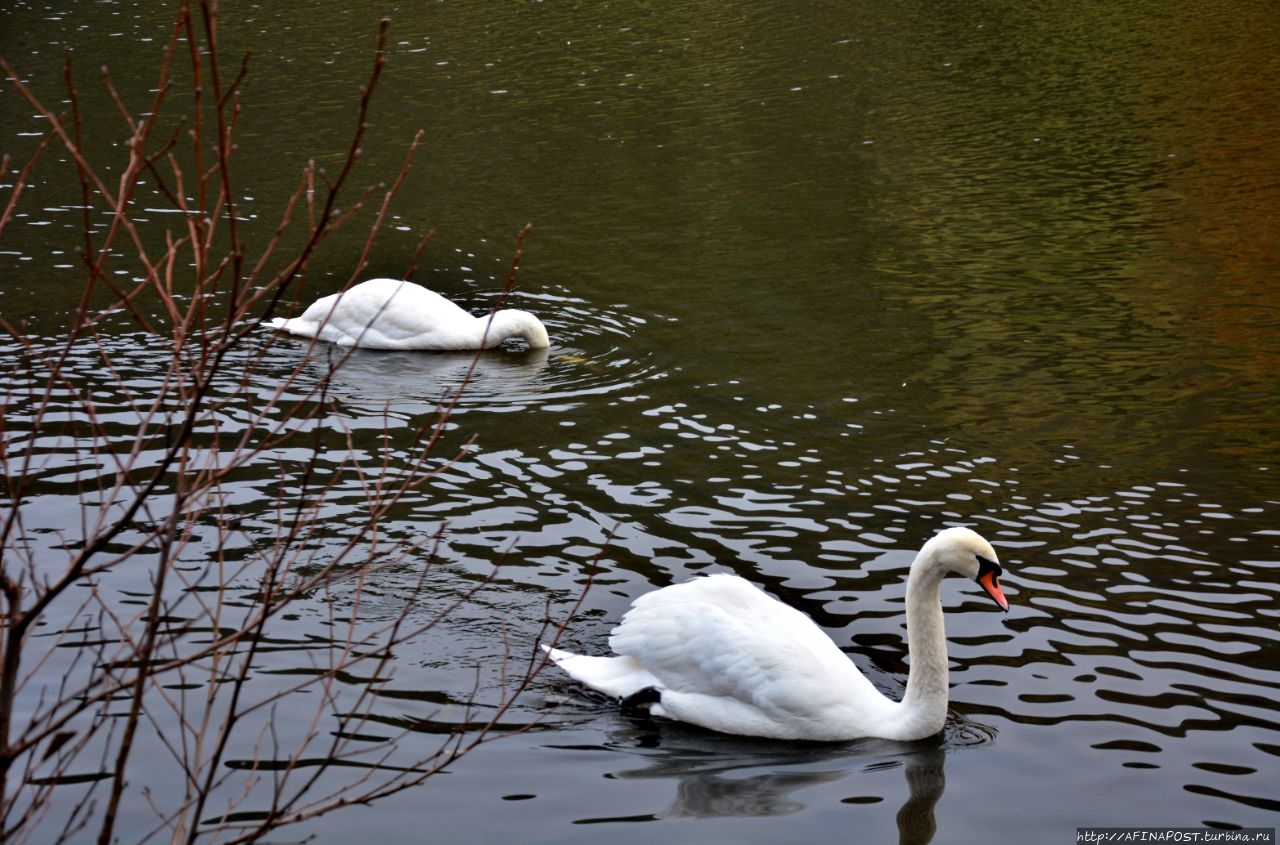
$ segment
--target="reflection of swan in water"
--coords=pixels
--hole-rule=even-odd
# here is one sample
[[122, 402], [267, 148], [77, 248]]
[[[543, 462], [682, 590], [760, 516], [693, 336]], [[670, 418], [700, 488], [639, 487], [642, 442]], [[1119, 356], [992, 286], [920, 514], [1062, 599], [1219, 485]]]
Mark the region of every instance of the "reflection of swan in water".
[[321, 357], [318, 351], [313, 354], [314, 364], [325, 369], [330, 392], [348, 403], [363, 404], [391, 402], [403, 409], [404, 403], [447, 404], [460, 389], [467, 405], [488, 399], [514, 403], [533, 392], [533, 383], [548, 364], [548, 350], [542, 349], [516, 354], [490, 353], [443, 353], [424, 355], [407, 352], [375, 352], [356, 349], [339, 351]]
[[904, 770], [909, 794], [896, 815], [900, 845], [925, 845], [931, 841], [937, 829], [934, 809], [945, 788], [944, 754], [940, 748], [936, 747], [907, 755], [903, 758]]
[[675, 780], [676, 795], [668, 806], [654, 814], [578, 819], [579, 824], [683, 818], [720, 818], [782, 816], [803, 811], [807, 804], [794, 794], [805, 788], [825, 787], [828, 794], [838, 782], [865, 790], [858, 798], [842, 800], [855, 804], [880, 803], [900, 793], [897, 786], [875, 776], [902, 767], [907, 791], [896, 817], [900, 845], [927, 845], [937, 829], [933, 811], [944, 790], [944, 744], [935, 739], [909, 743], [869, 739], [845, 746], [801, 745], [710, 734], [671, 722], [619, 721], [610, 735], [608, 748], [643, 760], [644, 765], [613, 772], [608, 776], [621, 780]]
[[[818, 746], [799, 752], [794, 746], [766, 740], [723, 737], [669, 722], [659, 723], [643, 720], [618, 721], [610, 732], [609, 747], [641, 758], [643, 765], [614, 772], [609, 776], [621, 780], [676, 780], [676, 795], [672, 803], [652, 818], [759, 817], [785, 815], [803, 810], [806, 805], [791, 794], [803, 788], [841, 780], [848, 774], [843, 748]], [[584, 822], [605, 822], [613, 819], [588, 819]]]
[[494, 348], [513, 338], [523, 338], [531, 349], [546, 349], [549, 345], [548, 333], [542, 323], [531, 313], [514, 309], [501, 309], [482, 316], [474, 316], [446, 298], [415, 283], [391, 279], [372, 279], [342, 292], [320, 298], [296, 318], [274, 318], [268, 326], [296, 335], [331, 342], [340, 346], [387, 350], [420, 350], [455, 351]]

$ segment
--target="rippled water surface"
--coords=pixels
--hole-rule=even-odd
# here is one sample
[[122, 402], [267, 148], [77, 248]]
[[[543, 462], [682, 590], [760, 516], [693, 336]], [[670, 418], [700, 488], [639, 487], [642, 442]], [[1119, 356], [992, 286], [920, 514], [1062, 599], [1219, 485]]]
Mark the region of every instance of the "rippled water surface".
[[[1074, 841], [1076, 826], [1275, 827], [1280, 739], [1280, 159], [1280, 32], [1270, 3], [1235, 0], [1224, 5], [1092, 3], [1054, 10], [1003, 4], [670, 4], [647, 10], [545, 3], [485, 9], [447, 4], [392, 10], [302, 2], [223, 21], [223, 50], [255, 52], [243, 96], [244, 226], [265, 240], [304, 162], [342, 154], [380, 15], [392, 16], [386, 80], [375, 99], [366, 157], [395, 171], [416, 128], [427, 138], [368, 276], [400, 273], [422, 231], [437, 229], [415, 278], [480, 312], [496, 300], [519, 227], [533, 221], [512, 302], [545, 318], [552, 349], [464, 355], [332, 351], [289, 337], [255, 339], [254, 392], [265, 399], [296, 366], [327, 391], [328, 424], [352, 453], [410, 462], [424, 426], [458, 398], [441, 440], [438, 474], [387, 513], [379, 542], [416, 551], [380, 575], [368, 614], [395, 614], [430, 557], [431, 592], [410, 617], [425, 620], [470, 585], [481, 591], [393, 658], [377, 712], [388, 721], [417, 718], [424, 748], [466, 721], [464, 702], [497, 702], [504, 654], [528, 660], [549, 613], [559, 620], [595, 575], [564, 640], [576, 650], [604, 652], [609, 630], [636, 595], [704, 571], [734, 570], [811, 615], [881, 689], [897, 697], [908, 674], [902, 612], [905, 571], [921, 542], [946, 524], [974, 526], [1000, 551], [1011, 612], [1002, 616], [968, 583], [944, 587], [952, 669], [951, 718], [936, 741], [792, 747], [630, 719], [610, 707], [579, 702], [546, 709], [567, 687], [553, 669], [539, 676], [501, 723], [510, 730], [411, 792], [304, 827], [317, 841], [620, 842], [870, 842]], [[166, 14], [122, 1], [80, 11], [22, 2], [0, 12], [0, 51], [43, 96], [58, 97], [65, 46], [84, 69], [108, 63], [130, 102], [146, 100], [149, 51], [168, 36]], [[36, 179], [0, 243], [0, 313], [52, 347], [80, 297], [78, 184], [50, 168]], [[7, 454], [33, 455], [40, 482], [24, 511], [28, 541], [55, 558], [80, 518], [75, 482], [106, 471], [69, 438], [27, 436], [28, 370], [5, 368]], [[133, 392], [152, 390], [167, 346], [121, 321], [65, 363], [127, 438], [130, 398], [99, 379], [104, 348]], [[298, 456], [286, 452], [230, 480], [244, 554], [273, 532], [273, 496]], [[349, 595], [338, 589], [280, 621], [279, 646], [262, 654], [262, 685], [299, 668]], [[333, 548], [361, 522], [359, 483], [342, 479], [330, 499]], [[307, 278], [308, 296], [338, 289], [359, 252], [356, 233]], [[42, 128], [5, 89], [3, 147], [18, 159]], [[129, 603], [147, 583], [143, 572], [110, 585]], [[113, 119], [109, 102], [86, 97], [86, 121]], [[227, 409], [226, 430], [253, 425], [250, 409]], [[141, 797], [125, 814], [141, 830], [150, 811]]]

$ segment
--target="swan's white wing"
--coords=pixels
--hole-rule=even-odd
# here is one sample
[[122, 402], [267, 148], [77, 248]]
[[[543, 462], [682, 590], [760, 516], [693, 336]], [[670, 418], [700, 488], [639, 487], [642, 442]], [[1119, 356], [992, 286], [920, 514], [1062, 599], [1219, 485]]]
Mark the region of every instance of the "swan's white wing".
[[441, 295], [417, 285], [390, 280], [371, 280], [355, 287], [343, 294], [330, 320], [335, 329], [362, 347], [375, 348], [451, 348], [468, 345], [476, 330], [476, 319]]
[[464, 310], [441, 295], [415, 284], [391, 279], [372, 279], [341, 293], [323, 297], [310, 306], [297, 319], [273, 321], [272, 326], [303, 336], [314, 337], [341, 345], [383, 349], [463, 349], [475, 347], [479, 333], [478, 321]]
[[874, 708], [887, 702], [825, 634], [805, 615], [773, 599], [736, 576], [716, 575], [669, 587], [640, 597], [609, 639], [614, 652], [635, 659], [658, 680], [663, 699], [657, 712], [728, 732], [774, 735], [764, 728], [830, 718], [830, 713], [864, 701]]

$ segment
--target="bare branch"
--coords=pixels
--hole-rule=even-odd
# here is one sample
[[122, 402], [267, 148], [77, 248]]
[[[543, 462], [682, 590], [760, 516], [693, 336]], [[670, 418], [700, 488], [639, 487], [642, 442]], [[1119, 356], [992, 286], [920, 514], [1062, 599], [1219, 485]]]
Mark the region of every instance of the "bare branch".
[[[50, 149], [62, 148], [81, 191], [84, 289], [69, 332], [52, 341], [0, 320], [11, 349], [0, 404], [0, 494], [6, 503], [0, 526], [0, 842], [115, 840], [147, 746], [147, 767], [166, 761], [174, 774], [140, 799], [155, 815], [152, 834], [177, 842], [211, 838], [249, 843], [287, 826], [419, 785], [493, 735], [512, 728], [504, 722], [544, 661], [519, 661], [503, 630], [496, 702], [484, 702], [484, 674], [460, 694], [460, 723], [425, 745], [427, 718], [387, 717], [395, 652], [432, 632], [496, 583], [503, 560], [485, 577], [457, 586], [432, 564], [446, 539], [443, 525], [432, 525], [423, 540], [401, 538], [392, 526], [420, 491], [469, 458], [475, 439], [462, 433], [445, 453], [445, 436], [482, 353], [435, 415], [402, 425], [390, 404], [382, 408], [382, 440], [400, 447], [370, 449], [336, 409], [331, 379], [354, 352], [311, 349], [290, 364], [259, 329], [262, 318], [297, 295], [298, 283], [329, 237], [345, 225], [368, 225], [350, 280], [366, 265], [409, 177], [423, 134], [414, 135], [393, 178], [375, 187], [354, 188], [375, 92], [385, 68], [388, 21], [382, 21], [343, 163], [330, 175], [308, 162], [264, 244], [252, 253], [236, 208], [235, 140], [249, 56], [232, 72], [219, 57], [217, 0], [184, 0], [157, 61], [154, 88], [139, 112], [104, 68], [101, 82], [128, 137], [119, 159], [84, 149], [97, 127], [86, 124], [70, 54], [63, 65], [67, 106], [54, 110], [0, 58], [7, 80], [47, 130], [17, 176], [0, 215], [1, 237]], [[79, 513], [41, 546], [35, 540], [39, 512], [28, 505], [48, 494], [68, 498]], [[328, 607], [327, 640], [290, 643], [292, 617]], [[75, 465], [56, 482], [47, 477], [42, 440], [63, 442]], [[168, 205], [172, 229], [143, 222], [135, 212], [142, 199]], [[173, 76], [184, 41], [191, 74], [190, 100], [178, 104]], [[306, 656], [290, 675], [269, 675], [273, 652], [287, 646]], [[513, 289], [529, 226], [519, 233], [499, 305]], [[408, 594], [402, 608], [388, 614], [378, 599], [390, 579]], [[246, 527], [236, 500], [247, 488], [260, 498]], [[79, 776], [89, 779], [74, 808], [63, 813], [67, 789]], [[434, 233], [426, 230], [405, 272], [411, 276]], [[149, 376], [139, 381], [131, 353], [148, 355]], [[338, 507], [359, 519], [335, 527], [331, 514]], [[429, 615], [414, 611], [428, 597], [437, 603]], [[92, 307], [106, 293], [112, 300], [107, 313]]]

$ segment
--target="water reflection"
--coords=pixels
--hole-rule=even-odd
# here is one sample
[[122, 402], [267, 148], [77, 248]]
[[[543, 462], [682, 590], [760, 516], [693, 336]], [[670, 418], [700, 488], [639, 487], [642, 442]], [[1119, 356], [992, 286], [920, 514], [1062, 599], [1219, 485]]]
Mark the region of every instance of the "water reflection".
[[[608, 732], [608, 750], [644, 761], [640, 767], [613, 769], [606, 777], [622, 780], [673, 780], [676, 793], [670, 804], [650, 814], [580, 818], [575, 823], [592, 825], [691, 818], [696, 819], [780, 816], [801, 812], [808, 807], [801, 790], [840, 784], [839, 791], [870, 787], [871, 791], [843, 798], [842, 802], [856, 805], [898, 801], [897, 823], [901, 845], [923, 845], [931, 841], [938, 827], [933, 811], [945, 788], [945, 743], [938, 738], [908, 744], [869, 739], [851, 744], [831, 745], [783, 743], [718, 735], [667, 722], [619, 719]], [[894, 789], [876, 775], [901, 769], [907, 789]]]
[[459, 402], [462, 410], [481, 408], [492, 411], [520, 410], [538, 395], [536, 379], [546, 369], [551, 356], [547, 349], [474, 353], [349, 350], [322, 343], [312, 345], [304, 340], [289, 339], [281, 341], [307, 358], [307, 367], [318, 380], [328, 381], [327, 394], [342, 405], [354, 406], [344, 412], [351, 416], [367, 415], [391, 403], [399, 413], [420, 414], [436, 412]]

